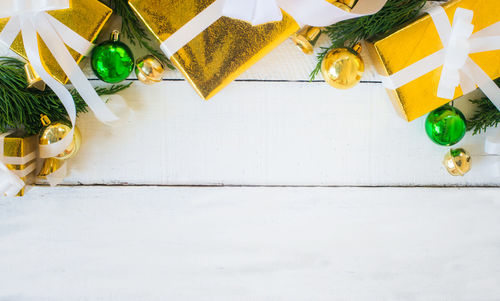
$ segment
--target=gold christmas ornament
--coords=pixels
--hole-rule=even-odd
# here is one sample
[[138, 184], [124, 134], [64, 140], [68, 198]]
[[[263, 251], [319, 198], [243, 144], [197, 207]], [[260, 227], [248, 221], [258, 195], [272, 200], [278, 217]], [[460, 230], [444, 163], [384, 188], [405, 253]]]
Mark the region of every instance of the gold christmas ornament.
[[305, 26], [292, 36], [292, 40], [298, 48], [302, 50], [304, 53], [309, 55], [314, 53], [314, 47], [318, 40], [321, 34], [321, 28], [319, 27]]
[[40, 77], [29, 63], [24, 64], [24, 68], [28, 85], [27, 88], [30, 89], [36, 89], [42, 91], [44, 91], [46, 87], [45, 83]]
[[465, 150], [461, 148], [456, 149], [451, 149], [445, 156], [443, 163], [449, 173], [453, 176], [463, 176], [470, 171], [471, 167], [471, 157], [469, 153]]
[[359, 44], [354, 47], [354, 49], [342, 48], [333, 49], [329, 51], [323, 60], [321, 71], [326, 82], [332, 86], [339, 89], [350, 89], [359, 83], [364, 73], [364, 62], [359, 54], [361, 47]]
[[152, 55], [148, 55], [136, 61], [136, 65], [135, 72], [138, 78], [142, 83], [150, 85], [156, 83], [161, 82], [165, 71], [165, 67], [163, 63], [159, 59]]
[[[61, 140], [71, 131], [71, 127], [62, 123], [58, 122], [49, 124], [43, 129], [41, 134], [39, 138], [39, 143], [42, 145], [47, 145], [55, 143]], [[73, 140], [66, 150], [55, 158], [63, 160], [68, 159], [74, 156], [78, 151], [81, 145], [81, 134], [78, 128], [76, 126], [75, 128]]]

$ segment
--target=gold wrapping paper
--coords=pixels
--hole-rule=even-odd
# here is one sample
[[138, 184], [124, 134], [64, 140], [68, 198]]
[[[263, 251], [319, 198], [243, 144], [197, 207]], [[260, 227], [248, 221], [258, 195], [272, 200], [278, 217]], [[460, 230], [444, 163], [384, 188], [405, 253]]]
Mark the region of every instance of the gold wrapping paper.
[[[420, 60], [442, 49], [443, 46], [433, 21], [429, 15], [425, 14], [424, 16], [403, 28], [389, 35], [368, 43], [368, 47], [379, 74], [386, 76], [391, 75]], [[442, 68], [441, 66], [431, 72], [395, 90], [388, 89], [389, 95], [398, 113], [407, 120], [411, 121], [445, 104], [451, 100], [436, 97]], [[451, 22], [458, 7], [474, 10], [474, 33], [500, 21], [500, 6], [496, 1], [486, 0], [453, 0], [443, 5]], [[469, 55], [492, 79], [500, 78], [500, 51], [490, 51]], [[463, 95], [462, 89], [457, 88], [455, 98]]]
[[[285, 12], [283, 21], [270, 23], [254, 27], [246, 22], [224, 17], [214, 23], [175, 54], [171, 60], [193, 86], [200, 96], [207, 100], [213, 96], [282, 42], [299, 29], [298, 24]], [[164, 41], [194, 17], [216, 0], [130, 0], [129, 3], [155, 36], [160, 43]]]
[[[74, 31], [89, 41], [94, 41], [112, 13], [112, 10], [97, 0], [70, 0], [71, 8], [63, 10], [58, 10], [47, 12], [51, 15], [66, 25]], [[66, 83], [68, 80], [65, 74], [47, 47], [39, 37], [39, 44], [42, 62], [52, 76], [62, 83]], [[11, 47], [12, 50], [27, 60], [21, 35], [19, 35]], [[80, 63], [84, 56], [80, 54], [68, 47], [70, 52], [77, 63]], [[3, 29], [8, 21], [8, 18], [0, 19], [0, 31]]]
[[[38, 144], [38, 136], [36, 135], [27, 137], [23, 137], [21, 132], [17, 132], [12, 134], [5, 138], [4, 143], [4, 156], [11, 157], [24, 157], [37, 150]], [[23, 170], [30, 165], [33, 161], [29, 162], [29, 163], [21, 165], [17, 165], [7, 164], [6, 166], [11, 170]], [[20, 178], [27, 184], [33, 183], [34, 177], [34, 172], [26, 177]], [[19, 192], [18, 196], [23, 196], [25, 192], [24, 188]]]

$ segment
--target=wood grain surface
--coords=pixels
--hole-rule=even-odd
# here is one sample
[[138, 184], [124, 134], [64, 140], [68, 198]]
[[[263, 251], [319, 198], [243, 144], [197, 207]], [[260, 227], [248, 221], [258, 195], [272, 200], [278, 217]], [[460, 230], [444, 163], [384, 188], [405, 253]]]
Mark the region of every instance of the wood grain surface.
[[499, 189], [359, 188], [179, 188], [157, 187], [60, 187], [34, 189], [27, 198], [0, 202], [0, 300], [198, 300], [267, 300], [271, 301], [340, 300], [470, 300], [492, 301], [500, 299], [500, 249]]

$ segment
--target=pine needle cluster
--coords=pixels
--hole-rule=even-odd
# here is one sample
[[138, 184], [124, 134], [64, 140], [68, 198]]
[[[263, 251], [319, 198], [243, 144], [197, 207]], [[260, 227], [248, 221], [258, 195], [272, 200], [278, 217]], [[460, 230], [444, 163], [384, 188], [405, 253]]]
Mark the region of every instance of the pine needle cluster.
[[[473, 135], [480, 134], [484, 132], [491, 127], [497, 127], [500, 123], [500, 112], [494, 104], [488, 99], [488, 98], [484, 97], [479, 99], [471, 100], [469, 101], [476, 105], [476, 110], [472, 118], [468, 119], [467, 123], [467, 127], [468, 131], [472, 131]], [[500, 78], [495, 80], [496, 84], [500, 87]]]
[[415, 18], [421, 11], [427, 0], [388, 0], [385, 6], [376, 14], [355, 19], [346, 20], [327, 27], [322, 31], [329, 36], [332, 44], [328, 47], [322, 47], [321, 51], [318, 55], [318, 63], [316, 67], [310, 75], [311, 81], [317, 76], [321, 69], [322, 62], [327, 53], [332, 49], [342, 47], [352, 47], [362, 40], [369, 40], [388, 32]]
[[[27, 89], [27, 82], [24, 67], [24, 63], [14, 58], [0, 57], [0, 132], [4, 132], [8, 129], [24, 129], [27, 134], [30, 135], [38, 133], [43, 126], [40, 120], [40, 114], [47, 115], [50, 120], [57, 121], [69, 122], [68, 116], [64, 107], [55, 93], [48, 88], [44, 92], [35, 90]], [[111, 95], [125, 89], [131, 85], [116, 85], [105, 88], [97, 88], [96, 90], [99, 95]], [[71, 94], [73, 95], [77, 112], [80, 113], [87, 112], [87, 106], [85, 102], [75, 90], [71, 90]]]

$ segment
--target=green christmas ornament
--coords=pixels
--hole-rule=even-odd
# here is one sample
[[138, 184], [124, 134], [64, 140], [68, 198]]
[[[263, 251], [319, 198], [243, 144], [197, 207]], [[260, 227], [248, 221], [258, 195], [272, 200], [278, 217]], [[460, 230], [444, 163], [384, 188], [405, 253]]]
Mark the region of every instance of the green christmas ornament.
[[461, 111], [449, 105], [445, 105], [433, 111], [428, 115], [425, 123], [425, 127], [427, 134], [431, 140], [437, 144], [444, 146], [450, 146], [459, 142], [464, 136], [466, 132], [466, 119]]
[[126, 79], [134, 69], [134, 58], [131, 50], [127, 45], [119, 41], [119, 32], [115, 30], [111, 36], [111, 40], [100, 44], [93, 49], [91, 61], [92, 68], [97, 77], [103, 81], [109, 83], [117, 83]]

